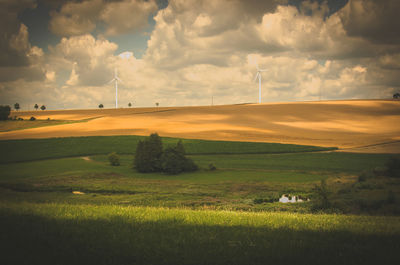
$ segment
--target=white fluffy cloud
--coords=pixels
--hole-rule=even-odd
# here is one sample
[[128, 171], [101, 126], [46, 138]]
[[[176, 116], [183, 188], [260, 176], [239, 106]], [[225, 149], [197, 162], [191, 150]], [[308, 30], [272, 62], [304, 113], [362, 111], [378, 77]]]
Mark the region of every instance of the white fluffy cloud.
[[[265, 1], [223, 0], [219, 1], [171, 0], [166, 8], [158, 11], [154, 18], [156, 24], [150, 36], [145, 54], [141, 59], [135, 58], [135, 54], [128, 52], [121, 56], [116, 54], [119, 45], [106, 39], [109, 35], [119, 34], [146, 27], [148, 15], [156, 9], [155, 1], [143, 1], [125, 0], [113, 2], [95, 0], [63, 4], [58, 12], [52, 14], [51, 29], [64, 37], [45, 54], [27, 43], [24, 28], [15, 33], [14, 46], [24, 51], [31, 60], [31, 65], [41, 65], [43, 82], [32, 81], [31, 91], [39, 91], [44, 101], [52, 101], [53, 107], [84, 108], [93, 108], [102, 103], [107, 107], [114, 107], [114, 86], [106, 83], [113, 77], [115, 67], [122, 81], [119, 88], [119, 106], [126, 106], [130, 102], [137, 106], [153, 106], [156, 101], [162, 106], [189, 105], [210, 105], [212, 96], [215, 104], [230, 104], [258, 101], [258, 83], [253, 81], [256, 70], [255, 63], [268, 70], [262, 73], [262, 101], [281, 101], [355, 98], [386, 98], [400, 88], [400, 52], [395, 36], [384, 32], [388, 41], [381, 40], [374, 27], [370, 33], [351, 24], [358, 19], [369, 25], [373, 19], [362, 17], [363, 12], [370, 12], [369, 16], [381, 17], [381, 8], [372, 0], [351, 0], [339, 11], [330, 15], [328, 6], [325, 2], [305, 1], [297, 7], [288, 5], [283, 1]], [[29, 87], [27, 80], [0, 82], [0, 92], [5, 94], [12, 101], [18, 100], [10, 87], [20, 85], [19, 91]], [[104, 33], [96, 37], [88, 33], [96, 28], [101, 19], [105, 24]], [[390, 22], [378, 22], [378, 27], [382, 27]], [[392, 0], [384, 3], [396, 6]], [[72, 23], [64, 25], [63, 19]], [[57, 18], [62, 22], [58, 28]], [[52, 93], [45, 93], [47, 88]]]

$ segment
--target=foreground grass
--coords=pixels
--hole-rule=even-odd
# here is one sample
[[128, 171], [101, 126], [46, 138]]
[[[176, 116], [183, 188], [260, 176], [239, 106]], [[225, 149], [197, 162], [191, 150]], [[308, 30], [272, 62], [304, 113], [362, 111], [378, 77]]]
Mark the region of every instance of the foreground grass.
[[[120, 154], [132, 154], [135, 152], [137, 143], [145, 138], [141, 136], [94, 136], [90, 137], [75, 137], [61, 138], [39, 139], [7, 140], [0, 141], [0, 163], [6, 163], [65, 157], [107, 154], [112, 152], [116, 152]], [[310, 146], [270, 143], [235, 142], [221, 141], [212, 141], [188, 139], [182, 139], [183, 143], [188, 154], [226, 154], [289, 153], [308, 152], [332, 150], [336, 148], [329, 148]], [[172, 138], [163, 138], [164, 146], [175, 145], [178, 139]]]
[[41, 204], [25, 203], [8, 204], [0, 203], [0, 240], [2, 252], [2, 260], [7, 264], [287, 264], [295, 262], [295, 264], [399, 264], [400, 217], [384, 217], [298, 214], [288, 213], [256, 213], [221, 211], [195, 211], [191, 210], [138, 207], [76, 205], [48, 203]]

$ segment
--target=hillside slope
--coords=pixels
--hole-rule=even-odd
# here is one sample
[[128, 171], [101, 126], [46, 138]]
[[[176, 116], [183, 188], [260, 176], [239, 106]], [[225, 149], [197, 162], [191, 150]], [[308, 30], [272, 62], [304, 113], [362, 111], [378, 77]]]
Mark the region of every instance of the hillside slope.
[[147, 135], [153, 132], [157, 132], [162, 136], [200, 139], [286, 143], [295, 144], [326, 146], [335, 146], [345, 150], [366, 152], [370, 151], [379, 152], [400, 153], [400, 101], [386, 100], [350, 100], [342, 101], [301, 102], [285, 103], [187, 107], [113, 109], [38, 111], [11, 113], [26, 118], [33, 116], [40, 119], [77, 120], [95, 118], [86, 122], [60, 125], [5, 132], [0, 133], [0, 139], [44, 138], [74, 136], [115, 135]]

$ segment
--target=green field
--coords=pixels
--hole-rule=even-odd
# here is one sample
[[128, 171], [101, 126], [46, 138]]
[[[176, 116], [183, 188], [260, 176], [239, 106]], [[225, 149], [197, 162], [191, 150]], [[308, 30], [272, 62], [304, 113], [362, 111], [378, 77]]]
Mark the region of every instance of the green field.
[[[196, 172], [172, 175], [158, 173], [144, 174], [136, 172], [132, 167], [136, 143], [142, 137], [119, 136], [115, 137], [87, 137], [31, 140], [1, 141], [0, 186], [0, 242], [6, 264], [276, 264], [399, 264], [400, 236], [400, 180], [370, 173], [384, 167], [390, 155], [329, 152], [318, 147], [271, 144], [183, 140], [185, 148], [200, 169]], [[276, 201], [283, 194], [301, 196], [310, 201], [284, 204]], [[121, 167], [109, 166], [106, 154], [117, 150], [121, 155]], [[321, 206], [320, 180], [326, 181], [329, 206]], [[175, 144], [177, 139], [163, 138], [164, 146]], [[366, 171], [367, 178], [360, 182], [358, 176]], [[216, 166], [216, 171], [209, 170], [210, 163]]]
[[295, 262], [297, 264], [398, 264], [399, 258], [398, 254], [400, 234], [399, 217], [379, 217], [274, 213], [254, 213], [221, 211], [154, 208], [136, 207], [78, 205], [46, 203], [41, 204], [19, 203], [17, 204], [0, 204], [0, 223], [2, 258], [3, 264], [287, 264]]
[[[120, 154], [134, 154], [138, 141], [146, 138], [141, 136], [94, 136], [92, 137], [77, 137], [61, 138], [39, 139], [6, 140], [0, 141], [0, 163], [4, 163], [66, 157], [106, 154], [112, 152], [116, 152]], [[337, 148], [329, 148], [310, 146], [268, 143], [235, 142], [213, 141], [186, 139], [182, 139], [183, 143], [188, 154], [226, 154], [271, 153], [285, 153], [308, 152], [333, 150]], [[163, 142], [165, 146], [175, 144], [179, 140], [172, 138], [163, 138]]]

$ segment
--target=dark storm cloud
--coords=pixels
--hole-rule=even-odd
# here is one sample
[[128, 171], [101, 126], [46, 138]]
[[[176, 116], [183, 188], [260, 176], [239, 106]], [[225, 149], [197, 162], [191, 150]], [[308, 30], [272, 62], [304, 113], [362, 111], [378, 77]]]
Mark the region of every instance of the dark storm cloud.
[[400, 1], [396, 0], [350, 0], [344, 9], [340, 12], [340, 16], [346, 31], [349, 36], [353, 36], [365, 38], [375, 43], [390, 44], [400, 44], [400, 21], [399, 17], [400, 7]]
[[0, 3], [0, 33], [1, 31], [0, 40], [0, 66], [25, 66], [29, 64], [29, 61], [26, 53], [29, 49], [29, 45], [25, 42], [24, 29], [18, 19], [18, 14], [27, 8], [35, 8], [35, 0], [24, 0], [20, 1], [10, 0], [2, 0]]

